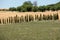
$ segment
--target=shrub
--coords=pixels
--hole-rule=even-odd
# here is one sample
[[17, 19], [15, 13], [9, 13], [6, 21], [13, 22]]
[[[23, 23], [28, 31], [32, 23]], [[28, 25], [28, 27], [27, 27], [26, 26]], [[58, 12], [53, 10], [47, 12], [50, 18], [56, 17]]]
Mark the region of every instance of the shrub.
[[11, 7], [10, 9], [9, 7], [9, 11], [16, 11], [16, 8], [15, 7]]

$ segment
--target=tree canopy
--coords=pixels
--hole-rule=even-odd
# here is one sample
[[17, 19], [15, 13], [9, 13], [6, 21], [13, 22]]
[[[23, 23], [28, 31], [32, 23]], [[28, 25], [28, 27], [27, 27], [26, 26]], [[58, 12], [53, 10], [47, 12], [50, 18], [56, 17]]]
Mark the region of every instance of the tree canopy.
[[34, 5], [31, 1], [27, 1], [23, 3], [23, 5], [16, 7], [17, 8], [13, 7], [9, 8], [10, 11], [14, 11], [25, 12], [33, 12], [42, 11], [43, 12], [47, 10], [47, 11], [52, 10], [52, 11], [56, 11], [60, 10], [60, 2], [56, 3], [57, 4], [52, 4], [44, 6], [37, 6], [37, 2], [34, 3]]

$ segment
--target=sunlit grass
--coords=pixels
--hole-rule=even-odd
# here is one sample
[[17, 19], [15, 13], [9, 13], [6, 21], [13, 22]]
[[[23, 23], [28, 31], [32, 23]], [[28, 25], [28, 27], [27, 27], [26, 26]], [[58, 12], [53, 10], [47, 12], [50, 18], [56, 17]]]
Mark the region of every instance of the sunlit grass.
[[0, 40], [60, 40], [60, 21], [42, 21], [38, 22], [26, 22], [14, 24], [8, 24], [0, 25]]

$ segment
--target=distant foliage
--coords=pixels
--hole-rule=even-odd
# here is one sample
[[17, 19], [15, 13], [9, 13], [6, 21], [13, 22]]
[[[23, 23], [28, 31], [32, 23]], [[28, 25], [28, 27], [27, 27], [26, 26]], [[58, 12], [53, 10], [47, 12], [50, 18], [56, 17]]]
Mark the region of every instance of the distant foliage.
[[33, 12], [37, 12], [38, 11], [38, 7], [37, 6], [33, 6], [32, 9]]
[[39, 6], [38, 10], [42, 12], [44, 12], [46, 10], [45, 7], [46, 6]]
[[23, 5], [16, 7], [17, 8], [13, 7], [9, 8], [10, 11], [14, 11], [25, 12], [37, 12], [38, 11], [43, 12], [47, 10], [47, 11], [52, 10], [52, 11], [56, 11], [60, 10], [60, 2], [59, 2], [55, 4], [48, 5], [44, 6], [37, 6], [37, 2], [32, 3], [31, 1], [25, 1], [23, 4]]
[[16, 8], [15, 7], [11, 7], [10, 9], [9, 7], [9, 11], [16, 11]]

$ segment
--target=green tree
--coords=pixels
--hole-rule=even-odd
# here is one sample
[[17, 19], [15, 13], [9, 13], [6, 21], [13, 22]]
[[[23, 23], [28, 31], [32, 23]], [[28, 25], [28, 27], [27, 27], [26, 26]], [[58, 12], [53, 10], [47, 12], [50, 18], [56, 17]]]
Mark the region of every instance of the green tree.
[[37, 6], [33, 6], [32, 10], [33, 12], [37, 12], [38, 11], [38, 7]]
[[15, 7], [11, 7], [10, 9], [9, 7], [9, 11], [16, 11], [16, 8]]
[[52, 6], [50, 9], [50, 10], [55, 11], [56, 10], [55, 6]]
[[42, 12], [46, 11], [45, 10], [45, 6], [39, 6], [38, 10]]
[[58, 3], [45, 6], [39, 6], [38, 8], [36, 0], [32, 5], [31, 1], [25, 1], [23, 4], [23, 5], [16, 7], [18, 8], [13, 7], [9, 8], [9, 11], [13, 11], [26, 12], [30, 12], [31, 11], [35, 12], [39, 11], [44, 12], [46, 10], [50, 11], [49, 10], [55, 11], [60, 10], [60, 2], [58, 2]]
[[21, 6], [18, 6], [17, 9], [17, 11], [21, 12], [22, 9]]
[[32, 6], [34, 5], [30, 2], [32, 1], [27, 1], [23, 3], [22, 7], [22, 11], [32, 11]]
[[45, 10], [49, 11], [50, 10], [50, 6], [45, 6]]

